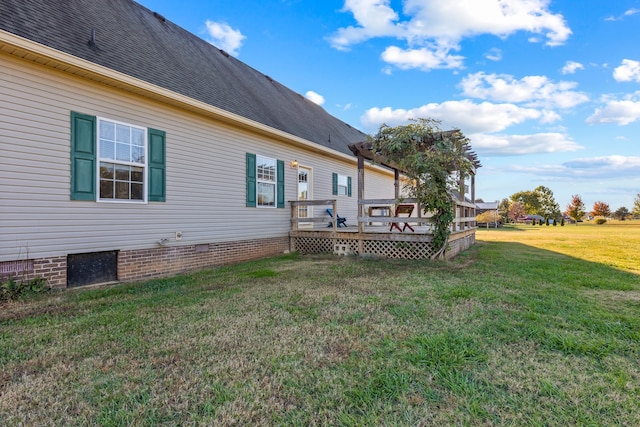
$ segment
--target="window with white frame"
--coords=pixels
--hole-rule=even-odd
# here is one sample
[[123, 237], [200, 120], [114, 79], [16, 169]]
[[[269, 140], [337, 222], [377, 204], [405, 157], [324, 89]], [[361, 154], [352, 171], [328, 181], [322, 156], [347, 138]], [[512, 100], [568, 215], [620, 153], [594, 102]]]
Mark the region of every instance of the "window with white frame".
[[348, 176], [338, 174], [337, 181], [338, 191], [338, 195], [348, 195]]
[[98, 200], [105, 201], [131, 201], [146, 202], [146, 170], [147, 166], [146, 159], [147, 129], [106, 119], [98, 119], [98, 141], [99, 191]]
[[337, 173], [332, 173], [332, 195], [341, 195], [351, 197], [352, 193], [351, 184], [351, 177], [346, 175], [342, 175]]
[[257, 197], [257, 206], [264, 207], [276, 207], [277, 171], [277, 160], [257, 155], [256, 157]]

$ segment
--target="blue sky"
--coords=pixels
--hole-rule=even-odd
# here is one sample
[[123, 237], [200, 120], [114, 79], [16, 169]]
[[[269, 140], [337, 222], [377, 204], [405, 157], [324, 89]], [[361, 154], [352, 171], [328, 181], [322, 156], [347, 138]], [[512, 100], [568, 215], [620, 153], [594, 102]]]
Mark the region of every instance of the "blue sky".
[[608, 203], [613, 210], [623, 206], [630, 209], [640, 189], [640, 0], [444, 0], [247, 0], [234, 2], [226, 0], [137, 0], [141, 4], [242, 60], [247, 64], [318, 103], [331, 114], [367, 133], [375, 133], [381, 123], [392, 125], [404, 124], [411, 118], [430, 117], [442, 120], [442, 128], [459, 128], [468, 136], [484, 167], [478, 170], [476, 196], [486, 201], [499, 200], [521, 190], [532, 190], [541, 184], [551, 189], [563, 211], [573, 194], [580, 194], [589, 211], [596, 200]]

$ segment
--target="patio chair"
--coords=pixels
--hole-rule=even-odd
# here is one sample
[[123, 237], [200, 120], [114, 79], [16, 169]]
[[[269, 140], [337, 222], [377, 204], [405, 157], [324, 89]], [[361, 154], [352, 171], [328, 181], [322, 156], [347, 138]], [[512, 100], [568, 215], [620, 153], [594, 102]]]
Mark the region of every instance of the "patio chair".
[[[400, 215], [407, 215], [407, 218], [410, 217], [414, 209], [414, 204], [400, 204], [396, 206], [395, 213], [394, 217], [400, 218]], [[404, 222], [404, 226], [400, 229], [399, 223], [403, 221], [401, 221], [391, 223], [390, 230], [391, 232], [395, 227], [402, 233], [407, 227], [413, 232], [415, 232], [414, 228], [407, 222]]]
[[[346, 220], [348, 220], [344, 217], [340, 217], [339, 215], [336, 216], [337, 222], [337, 227], [343, 227], [341, 226], [347, 227]], [[332, 208], [327, 208], [326, 211], [333, 220], [333, 216], [334, 217]], [[334, 222], [330, 222], [328, 226], [328, 227], [332, 227]]]

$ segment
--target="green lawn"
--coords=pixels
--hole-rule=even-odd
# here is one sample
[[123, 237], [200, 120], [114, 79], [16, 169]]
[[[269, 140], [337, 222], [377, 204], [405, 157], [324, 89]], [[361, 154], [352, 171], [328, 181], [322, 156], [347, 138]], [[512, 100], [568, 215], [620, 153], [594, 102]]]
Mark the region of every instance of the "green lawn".
[[478, 230], [476, 245], [450, 262], [393, 261], [325, 256], [288, 256], [142, 283], [62, 292], [0, 307], [0, 425], [301, 425], [389, 426], [454, 425], [564, 426], [569, 425], [640, 425], [640, 221], [625, 224], [505, 227], [497, 230]]

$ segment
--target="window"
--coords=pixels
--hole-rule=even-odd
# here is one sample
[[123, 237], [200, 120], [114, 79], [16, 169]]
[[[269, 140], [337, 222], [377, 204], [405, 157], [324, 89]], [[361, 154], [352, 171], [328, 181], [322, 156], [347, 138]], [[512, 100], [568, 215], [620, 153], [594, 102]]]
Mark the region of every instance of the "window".
[[276, 160], [260, 156], [256, 156], [257, 172], [257, 206], [268, 207], [275, 207], [276, 203]]
[[270, 158], [250, 153], [246, 153], [246, 207], [271, 207], [284, 208], [284, 161]]
[[101, 201], [164, 202], [166, 198], [166, 135], [164, 131], [127, 124], [71, 111], [71, 200]]
[[146, 129], [103, 119], [98, 119], [99, 187], [99, 200], [146, 201], [145, 183], [146, 167]]
[[348, 193], [348, 177], [343, 175], [338, 175], [338, 184], [337, 182], [338, 188], [338, 195], [347, 195]]
[[332, 194], [335, 195], [343, 195], [351, 197], [352, 191], [351, 177], [349, 176], [333, 173], [332, 176], [333, 185], [333, 189]]

